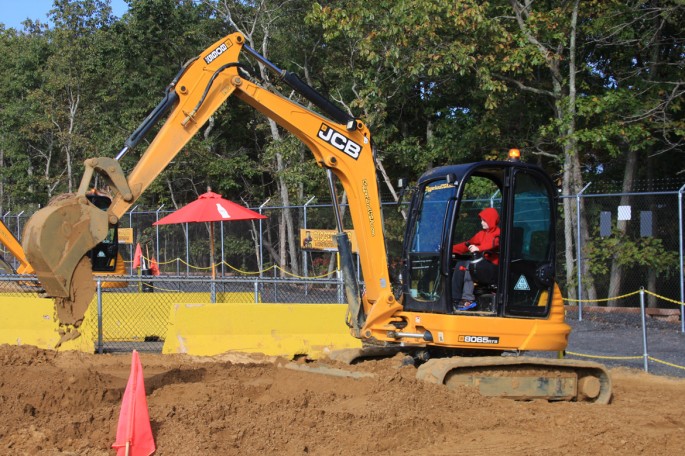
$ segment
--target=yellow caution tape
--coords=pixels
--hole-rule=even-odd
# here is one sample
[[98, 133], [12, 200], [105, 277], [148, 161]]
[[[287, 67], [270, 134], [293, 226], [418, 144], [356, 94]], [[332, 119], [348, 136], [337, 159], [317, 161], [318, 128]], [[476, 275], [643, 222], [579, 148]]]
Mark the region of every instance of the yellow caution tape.
[[562, 298], [563, 301], [572, 302], [582, 303], [603, 302], [622, 299], [638, 294], [642, 291], [647, 294], [649, 294], [665, 301], [682, 306], [685, 306], [685, 302], [678, 301], [655, 293], [648, 290], [638, 290], [620, 296], [607, 298], [597, 299], [589, 300], [591, 299], [584, 299]]
[[[599, 359], [618, 360], [631, 360], [644, 359], [644, 356], [604, 356], [584, 354], [575, 352], [568, 351], [565, 353], [572, 355], [585, 358]], [[665, 361], [649, 356], [648, 355], [648, 360], [652, 361], [678, 369], [685, 370], [685, 366], [681, 366], [676, 364]]]
[[648, 356], [648, 359], [655, 362], [666, 365], [672, 367], [680, 369], [685, 370], [685, 366], [682, 366], [671, 363], [655, 358]]
[[638, 359], [642, 359], [642, 356], [604, 356], [584, 354], [568, 351], [566, 353], [576, 356], [588, 358], [601, 359], [624, 360]]
[[682, 306], [685, 305], [685, 303], [662, 296], [652, 292], [648, 290], [644, 290], [644, 292], [651, 295], [668, 302]]
[[563, 298], [562, 297], [563, 301], [588, 303], [591, 302], [605, 302], [615, 300], [623, 299], [640, 293], [640, 290], [625, 294], [621, 296], [607, 298], [588, 300], [590, 299], [581, 300], [583, 299]]
[[[252, 275], [263, 274], [273, 269], [276, 269], [280, 271], [284, 274], [291, 277], [301, 279], [313, 279], [324, 278], [332, 276], [336, 271], [316, 276], [301, 276], [290, 272], [277, 265], [273, 265], [259, 271], [246, 271], [235, 267], [224, 261], [215, 265], [216, 268], [223, 264], [234, 271], [244, 275]], [[179, 258], [178, 258], [164, 262], [159, 262], [158, 265], [164, 265], [179, 262], [191, 268], [198, 270], [211, 270], [212, 266], [202, 267], [193, 265]], [[144, 259], [149, 263], [151, 260], [143, 256]], [[124, 261], [124, 263], [128, 264], [132, 263], [132, 261]]]

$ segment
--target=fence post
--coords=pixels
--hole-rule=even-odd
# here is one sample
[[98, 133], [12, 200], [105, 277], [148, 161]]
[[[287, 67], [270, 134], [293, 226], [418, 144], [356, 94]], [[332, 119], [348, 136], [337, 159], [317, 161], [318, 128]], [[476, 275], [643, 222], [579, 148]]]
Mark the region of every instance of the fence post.
[[685, 332], [685, 308], [682, 304], [685, 300], [685, 290], [683, 270], [683, 222], [682, 199], [683, 192], [685, 189], [685, 184], [678, 191], [679, 224], [679, 248], [680, 270], [680, 286], [681, 328], [681, 332]]
[[16, 237], [17, 239], [21, 239], [20, 220], [21, 215], [26, 211], [21, 211], [20, 213], [15, 216], [17, 220], [16, 223]]
[[342, 271], [339, 267], [336, 270], [336, 278], [338, 283], [337, 286], [337, 302], [340, 303], [344, 303], [346, 302], [344, 294], [344, 280], [342, 275]]
[[[130, 226], [132, 233], [133, 231], [133, 227], [132, 220], [134, 211], [137, 209], [138, 205], [136, 205], [130, 210], [128, 214], [129, 216], [129, 228]], [[130, 244], [129, 249], [129, 255], [130, 259], [133, 260], [134, 257], [134, 253], [135, 235], [132, 243]], [[133, 261], [132, 262], [131, 260], [130, 274], [130, 275], [134, 275]]]
[[[259, 277], [261, 278], [263, 275], [263, 237], [262, 220], [264, 219], [259, 219], [259, 256], [258, 260], [259, 264]], [[272, 199], [269, 197], [258, 207], [258, 213], [262, 216], [262, 210], [267, 203]]]
[[641, 287], [640, 292], [640, 298], [641, 320], [642, 325], [643, 347], [643, 363], [645, 372], [649, 372], [648, 361], [648, 347], [646, 327], [645, 310], [644, 291], [644, 287]]
[[97, 327], [98, 335], [97, 350], [99, 354], [103, 354], [103, 313], [102, 290], [102, 281], [99, 277], [97, 280], [97, 292], [96, 290], [97, 298]]
[[[5, 220], [9, 215], [11, 212], [12, 211], [7, 211], [2, 217], [2, 223], [7, 226], [7, 229], [10, 230], [10, 229]], [[12, 265], [16, 270], [18, 264], [16, 258], [12, 258]], [[5, 250], [4, 248], [3, 246], [3, 250]]]
[[185, 238], [186, 254], [186, 277], [190, 276], [189, 275], [190, 270], [189, 249], [189, 227], [188, 223], [185, 223], [185, 227], [184, 234]]
[[[303, 227], [306, 234], [307, 226], [307, 210], [310, 203], [317, 198], [313, 196], [303, 205]], [[308, 271], [307, 252], [304, 248], [302, 251], [303, 269], [303, 276], [308, 279]], [[305, 281], [304, 289], [304, 293], [306, 297], [308, 294], [309, 283]]]
[[220, 228], [221, 250], [221, 278], [225, 277], [225, 263], [226, 265], [225, 259], [224, 238], [224, 223], [222, 220], [220, 223]]
[[590, 181], [576, 196], [576, 207], [577, 237], [576, 241], [577, 247], [577, 265], [578, 309], [578, 321], [582, 321], [582, 289], [581, 276], [582, 264], [581, 241], [581, 228], [580, 205], [580, 198], [582, 194], [591, 184]]
[[[307, 211], [308, 205], [317, 197], [313, 196], [303, 205], [303, 228], [306, 232], [307, 226]], [[303, 265], [303, 276], [308, 277], [307, 253], [307, 251], [303, 249], [302, 253]], [[305, 286], [305, 295], [307, 290], [306, 285]]]
[[[159, 225], [155, 225], [156, 238], [155, 253], [157, 264], [159, 264], [160, 260], [159, 254], [160, 250], [159, 245]], [[159, 213], [161, 209], [165, 206], [165, 204], [161, 204], [155, 212], [155, 222], [159, 222]]]

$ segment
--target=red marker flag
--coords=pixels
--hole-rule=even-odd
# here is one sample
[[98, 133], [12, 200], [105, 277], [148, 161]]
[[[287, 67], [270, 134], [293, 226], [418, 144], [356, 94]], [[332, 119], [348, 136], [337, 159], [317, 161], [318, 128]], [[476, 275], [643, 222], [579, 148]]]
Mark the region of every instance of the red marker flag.
[[123, 396], [121, 410], [117, 428], [116, 440], [112, 447], [117, 450], [117, 456], [148, 456], [154, 453], [156, 448], [152, 434], [145, 392], [143, 372], [138, 352], [134, 350], [132, 354], [132, 360], [130, 376]]
[[134, 269], [139, 268], [141, 265], [142, 249], [140, 244], [138, 243], [136, 246], [132, 265]]

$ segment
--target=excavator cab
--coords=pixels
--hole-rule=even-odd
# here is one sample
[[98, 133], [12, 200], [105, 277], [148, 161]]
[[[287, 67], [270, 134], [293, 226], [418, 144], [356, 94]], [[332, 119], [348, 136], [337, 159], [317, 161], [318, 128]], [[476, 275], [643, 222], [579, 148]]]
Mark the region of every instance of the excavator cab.
[[[556, 192], [550, 179], [540, 168], [516, 161], [506, 162], [486, 162], [442, 167], [429, 171], [420, 178], [410, 208], [410, 215], [405, 238], [403, 261], [403, 303], [406, 311], [464, 315], [545, 318], [549, 313], [554, 284], [555, 259], [554, 255], [556, 207]], [[481, 229], [479, 214], [486, 207], [495, 208], [500, 216], [500, 239], [498, 252], [492, 252], [499, 256], [499, 264], [494, 273], [478, 277], [478, 265], [483, 257], [459, 256], [452, 253], [452, 246], [468, 240]], [[455, 309], [452, 300], [452, 276], [458, 261], [467, 261], [475, 283], [476, 307], [463, 313]]]
[[[103, 240], [90, 250], [87, 254], [91, 259], [92, 265], [93, 272], [113, 272], [117, 270], [119, 257], [118, 252], [118, 224], [110, 224], [105, 239]], [[100, 210], [107, 211], [111, 203], [111, 198], [105, 195], [92, 191], [86, 194], [88, 201]]]

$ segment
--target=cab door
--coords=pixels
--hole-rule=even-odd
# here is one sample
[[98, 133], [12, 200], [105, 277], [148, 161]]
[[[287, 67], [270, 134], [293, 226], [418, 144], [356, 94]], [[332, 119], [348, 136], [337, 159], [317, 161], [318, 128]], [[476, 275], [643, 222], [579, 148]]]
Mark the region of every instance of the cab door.
[[554, 283], [555, 269], [554, 246], [555, 240], [556, 206], [555, 193], [550, 178], [534, 169], [520, 168], [513, 168], [510, 179], [511, 183], [507, 197], [508, 208], [506, 242], [507, 247], [506, 258], [507, 267], [503, 299], [506, 315], [539, 317], [548, 315]]
[[404, 309], [412, 311], [423, 312], [448, 313], [448, 297], [445, 292], [447, 280], [445, 260], [450, 261], [444, 250], [446, 239], [445, 229], [454, 206], [457, 187], [452, 179], [442, 178], [428, 183], [414, 197], [404, 248], [405, 254], [403, 272], [405, 282], [404, 297]]

